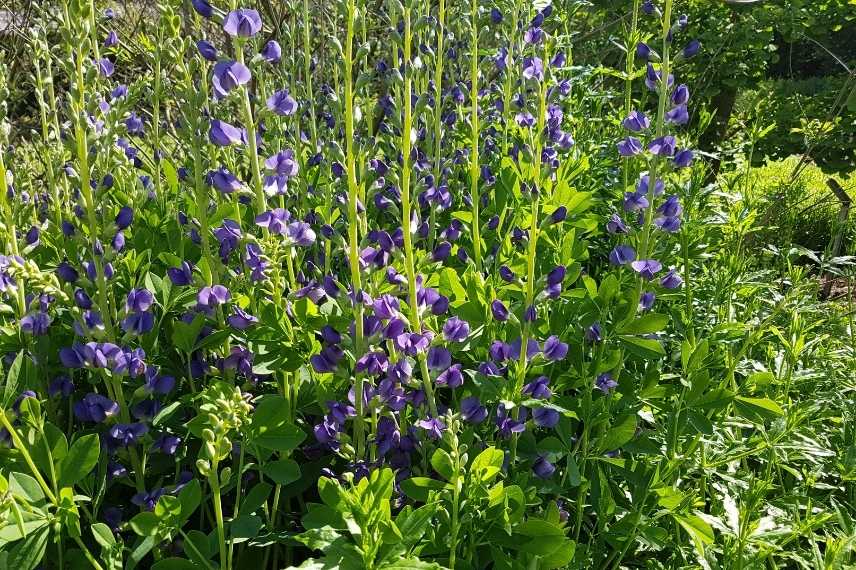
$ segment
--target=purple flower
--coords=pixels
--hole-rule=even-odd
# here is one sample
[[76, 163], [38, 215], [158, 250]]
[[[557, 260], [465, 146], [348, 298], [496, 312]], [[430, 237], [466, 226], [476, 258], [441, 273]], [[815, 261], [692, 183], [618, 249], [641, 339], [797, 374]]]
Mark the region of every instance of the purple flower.
[[215, 146], [225, 147], [236, 144], [242, 144], [244, 140], [243, 130], [223, 121], [215, 119], [210, 122], [209, 139]]
[[509, 415], [504, 406], [501, 403], [497, 410], [497, 416], [496, 423], [500, 436], [507, 439], [513, 434], [518, 434], [525, 431], [525, 424], [521, 421], [515, 419]]
[[523, 78], [528, 80], [535, 79], [541, 82], [544, 78], [544, 69], [542, 60], [537, 57], [525, 57], [523, 63], [523, 69], [522, 74]]
[[67, 376], [59, 376], [52, 381], [47, 390], [49, 398], [58, 396], [67, 397], [71, 395], [75, 388], [72, 379]]
[[665, 114], [665, 122], [678, 125], [684, 125], [689, 121], [689, 117], [686, 105], [682, 104], [676, 106]]
[[197, 295], [197, 301], [200, 306], [207, 308], [214, 308], [224, 304], [230, 300], [231, 296], [227, 288], [222, 285], [215, 285], [212, 287], [207, 286], [200, 289]]
[[677, 106], [682, 105], [686, 105], [688, 102], [690, 97], [690, 93], [688, 88], [685, 84], [681, 84], [676, 88], [671, 97], [672, 104]]
[[123, 206], [119, 211], [116, 216], [115, 221], [116, 226], [118, 230], [123, 230], [130, 226], [133, 221], [134, 217], [134, 213], [133, 209], [129, 206]]
[[558, 411], [550, 408], [536, 408], [532, 413], [534, 424], [544, 428], [552, 428], [556, 426], [560, 418]]
[[239, 307], [235, 307], [235, 313], [229, 316], [227, 320], [230, 326], [231, 326], [237, 330], [245, 330], [258, 323], [260, 319], [248, 313]]
[[176, 268], [167, 268], [167, 274], [174, 285], [179, 286], [191, 285], [193, 278], [193, 270], [191, 265], [186, 261], [182, 261], [180, 267]]
[[271, 211], [264, 212], [255, 218], [256, 225], [267, 229], [271, 234], [280, 235], [286, 232], [287, 223], [291, 216], [290, 212], [282, 208], [277, 208]]
[[560, 341], [560, 339], [554, 335], [546, 339], [544, 343], [542, 352], [545, 358], [550, 361], [559, 361], [565, 358], [569, 348], [567, 344]]
[[648, 259], [646, 260], [640, 260], [630, 263], [633, 270], [640, 274], [645, 280], [650, 281], [654, 276], [658, 272], [662, 269], [662, 264], [658, 261], [654, 259]]
[[105, 77], [109, 77], [113, 75], [115, 68], [114, 64], [107, 58], [102, 58], [97, 61], [97, 66], [98, 72], [101, 76]]
[[154, 297], [152, 293], [146, 289], [133, 289], [127, 294], [125, 307], [127, 312], [145, 312], [151, 307], [154, 302]]
[[[644, 196], [648, 196], [650, 176], [646, 174], [640, 177], [640, 179], [636, 186], [636, 193]], [[664, 184], [663, 180], [658, 179], [655, 184], [654, 189], [654, 195], [659, 196], [663, 194], [664, 190]]]
[[610, 373], [604, 373], [597, 376], [595, 383], [595, 387], [600, 390], [605, 394], [607, 394], [619, 385], [614, 379]]
[[543, 31], [540, 27], [529, 27], [524, 34], [524, 41], [531, 45], [535, 45], [541, 43], [543, 40], [545, 35]]
[[651, 49], [645, 42], [639, 42], [636, 47], [636, 53], [639, 58], [646, 60], [650, 58], [651, 53]]
[[118, 36], [116, 32], [111, 30], [108, 34], [104, 41], [104, 47], [108, 48], [116, 46], [119, 42]]
[[674, 157], [673, 162], [676, 168], [680, 168], [689, 167], [692, 163], [694, 158], [694, 154], [692, 150], [688, 149], [681, 149], [683, 150], [678, 150]]
[[153, 489], [151, 492], [144, 491], [136, 494], [131, 498], [131, 502], [146, 511], [152, 511], [155, 507], [160, 497], [166, 493], [164, 488]]
[[640, 297], [639, 305], [639, 309], [645, 311], [649, 310], [652, 308], [656, 298], [655, 294], [652, 292], [644, 292]]
[[457, 342], [461, 343], [466, 341], [470, 332], [470, 326], [466, 321], [462, 320], [455, 316], [453, 316], [447, 320], [443, 327], [444, 338], [449, 342]]
[[437, 418], [429, 418], [427, 419], [416, 422], [416, 426], [425, 430], [429, 438], [436, 440], [440, 439], [442, 436], [442, 432], [447, 428], [444, 422]]
[[667, 135], [662, 137], [657, 138], [650, 142], [647, 148], [652, 154], [664, 157], [670, 157], [674, 155], [676, 150], [676, 138], [670, 135]]
[[634, 110], [622, 121], [622, 126], [629, 131], [637, 133], [646, 130], [650, 127], [650, 120], [645, 114], [639, 111]]
[[223, 28], [226, 33], [234, 37], [251, 37], [257, 34], [261, 30], [262, 26], [261, 18], [256, 10], [248, 9], [238, 9], [229, 13], [226, 17], [223, 24]]
[[292, 222], [287, 227], [286, 233], [289, 242], [294, 245], [304, 247], [310, 247], [315, 241], [316, 237], [315, 233], [307, 223], [303, 222]]
[[436, 382], [437, 386], [446, 386], [450, 388], [458, 388], [463, 384], [464, 380], [462, 372], [462, 364], [456, 364], [451, 366], [444, 371], [437, 377]]
[[552, 392], [548, 386], [550, 380], [545, 376], [540, 376], [533, 381], [525, 385], [522, 390], [523, 394], [529, 395], [534, 398], [539, 399], [548, 399], [552, 397]]
[[159, 451], [167, 455], [174, 455], [182, 441], [183, 440], [179, 437], [167, 434], [162, 434], [152, 443], [152, 450]]
[[289, 91], [287, 90], [276, 91], [266, 101], [267, 108], [278, 115], [285, 116], [293, 115], [297, 110], [298, 106], [297, 102], [294, 98], [290, 96]]
[[144, 124], [142, 119], [135, 112], [131, 112], [125, 120], [125, 125], [127, 130], [129, 134], [134, 135], [142, 135], [144, 132]]
[[478, 424], [484, 421], [488, 415], [487, 409], [482, 405], [478, 398], [473, 395], [462, 400], [460, 405], [461, 409], [461, 414], [464, 420], [473, 424]]
[[609, 260], [612, 265], [621, 266], [635, 261], [636, 257], [636, 252], [630, 245], [620, 245], [615, 247], [609, 255]]
[[146, 369], [145, 376], [145, 381], [142, 387], [143, 392], [147, 394], [157, 394], [164, 395], [171, 392], [175, 385], [175, 378], [171, 376], [163, 376], [158, 373], [157, 367], [151, 366]]
[[608, 233], [613, 234], [626, 234], [629, 232], [628, 228], [622, 218], [617, 214], [613, 213], [610, 218], [606, 225], [606, 229]]
[[673, 267], [661, 278], [660, 283], [664, 288], [669, 289], [677, 289], [683, 284], [683, 280]]
[[52, 321], [51, 317], [47, 313], [39, 311], [35, 313], [27, 315], [21, 318], [20, 325], [22, 332], [35, 336], [43, 336], [47, 334], [48, 328]]
[[195, 11], [203, 17], [206, 18], [211, 18], [213, 14], [213, 9], [208, 0], [192, 0], [192, 5]]
[[638, 138], [630, 136], [616, 143], [616, 146], [621, 157], [629, 157], [641, 154], [643, 150], [642, 143]]
[[75, 403], [73, 407], [75, 415], [80, 421], [98, 423], [104, 422], [105, 420], [118, 414], [119, 408], [117, 403], [104, 396], [94, 393], [89, 393], [81, 400]]
[[387, 355], [382, 351], [376, 351], [374, 352], [369, 352], [362, 356], [357, 362], [355, 368], [355, 372], [365, 372], [371, 375], [379, 375], [387, 371], [389, 364]]
[[701, 48], [701, 44], [699, 40], [693, 39], [687, 44], [683, 50], [683, 56], [688, 59], [693, 57], [699, 52]]
[[218, 52], [213, 44], [205, 40], [198, 40], [196, 44], [199, 52], [202, 57], [208, 61], [212, 62], [216, 62], [218, 57]]
[[243, 188], [243, 184], [237, 177], [224, 167], [220, 167], [219, 169], [209, 172], [206, 177], [208, 184], [212, 186], [220, 192], [224, 194], [230, 194]]
[[496, 299], [491, 303], [491, 311], [493, 316], [497, 321], [504, 322], [508, 320], [509, 316], [509, 312], [505, 305], [500, 300]]
[[439, 370], [441, 371], [447, 369], [451, 364], [451, 354], [445, 347], [435, 347], [430, 348], [427, 355], [427, 363], [429, 368], [433, 370]]
[[282, 52], [279, 42], [270, 39], [264, 47], [260, 53], [260, 54], [264, 60], [270, 63], [280, 63]]
[[544, 456], [539, 456], [534, 462], [532, 467], [533, 471], [539, 478], [548, 479], [553, 475], [556, 469], [554, 465], [547, 460]]
[[221, 61], [214, 65], [212, 82], [217, 98], [223, 98], [236, 87], [247, 84], [252, 78], [250, 71], [246, 66], [236, 61]]

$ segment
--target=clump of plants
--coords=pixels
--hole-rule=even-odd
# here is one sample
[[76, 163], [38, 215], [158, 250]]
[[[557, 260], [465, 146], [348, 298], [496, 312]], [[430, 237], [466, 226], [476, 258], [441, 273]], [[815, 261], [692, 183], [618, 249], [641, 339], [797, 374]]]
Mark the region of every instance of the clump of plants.
[[[0, 107], [0, 199], [4, 253], [0, 260], [3, 373], [0, 466], [0, 559], [17, 568], [327, 568], [406, 569], [777, 566], [809, 555], [835, 568], [853, 562], [854, 448], [852, 386], [822, 412], [801, 396], [818, 362], [853, 363], [844, 314], [811, 320], [800, 273], [749, 283], [744, 230], [708, 221], [716, 202], [688, 131], [692, 87], [680, 82], [683, 63], [701, 52], [690, 23], [672, 0], [628, 2], [618, 81], [604, 85], [574, 61], [573, 13], [565, 3], [405, 1], [159, 2], [151, 25], [136, 37], [118, 35], [119, 8], [67, 0], [30, 32], [41, 131], [21, 134]], [[836, 425], [800, 457], [787, 456], [819, 418]], [[132, 56], [148, 73], [125, 76], [120, 65]], [[48, 26], [62, 38], [48, 44]]]

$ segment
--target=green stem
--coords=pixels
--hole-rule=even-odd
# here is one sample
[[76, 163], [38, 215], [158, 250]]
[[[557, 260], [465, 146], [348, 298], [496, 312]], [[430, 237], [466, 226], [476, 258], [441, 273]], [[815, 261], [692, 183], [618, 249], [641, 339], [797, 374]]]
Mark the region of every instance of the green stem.
[[[401, 141], [401, 150], [403, 159], [401, 175], [401, 210], [405, 257], [405, 265], [409, 291], [408, 302], [411, 326], [415, 332], [422, 332], [422, 327], [417, 300], [416, 274], [411, 231], [411, 212], [412, 214], [410, 179], [411, 173], [411, 153], [412, 109], [411, 86], [412, 82], [411, 55], [411, 28], [410, 7], [405, 7], [403, 12], [404, 24], [404, 65], [405, 69], [402, 98], [404, 109], [404, 118]], [[423, 384], [430, 413], [433, 417], [437, 417], [437, 408], [431, 379], [424, 353], [420, 353], [419, 358]]]
[[[255, 196], [257, 214], [263, 213], [266, 209], [266, 200], [264, 192], [258, 153], [258, 149], [256, 139], [256, 130], [250, 96], [250, 85], [248, 82], [242, 90], [243, 110], [245, 126], [247, 133], [247, 146], [249, 153], [252, 174], [253, 188]], [[244, 65], [243, 41], [238, 41], [236, 44], [236, 61]]]
[[[470, 74], [471, 84], [470, 88], [471, 110], [471, 135], [470, 194], [472, 202], [472, 223], [474, 258], [477, 271], [481, 272], [482, 262], [482, 252], [480, 230], [480, 218], [479, 214], [480, 204], [479, 180], [480, 176], [479, 167], [479, 146], [478, 142], [479, 132], [478, 97], [478, 63], [479, 59], [478, 48], [479, 25], [478, 20], [478, 0], [471, 0], [471, 30], [472, 34], [471, 43]], [[405, 96], [408, 101], [411, 99], [408, 91]], [[437, 55], [442, 58], [442, 53]]]
[[[363, 355], [364, 333], [361, 274], [359, 264], [359, 221], [357, 204], [360, 193], [356, 175], [356, 161], [354, 145], [354, 136], [353, 49], [356, 8], [356, 0], [347, 0], [347, 16], [344, 73], [345, 106], [343, 110], [345, 126], [348, 198], [349, 262], [350, 266], [355, 324], [355, 337], [354, 341], [355, 355], [357, 359]], [[365, 452], [365, 425], [363, 403], [364, 379], [356, 374], [355, 402], [356, 414], [354, 425], [355, 429], [356, 449], [358, 458], [363, 457]]]

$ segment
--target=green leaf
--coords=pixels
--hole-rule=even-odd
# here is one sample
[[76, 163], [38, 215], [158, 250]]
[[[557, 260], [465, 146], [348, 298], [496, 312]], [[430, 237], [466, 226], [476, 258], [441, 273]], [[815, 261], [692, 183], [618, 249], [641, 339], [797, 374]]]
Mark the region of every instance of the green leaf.
[[173, 324], [172, 341], [174, 346], [186, 355], [191, 353], [205, 321], [203, 313], [198, 313], [190, 324], [180, 321], [175, 321]]
[[113, 547], [116, 543], [112, 530], [105, 524], [100, 522], [92, 524], [91, 529], [92, 533], [95, 540], [102, 548], [109, 549]]
[[703, 555], [705, 546], [713, 543], [715, 538], [714, 532], [710, 525], [700, 517], [696, 515], [672, 515], [675, 519], [684, 529], [690, 536], [699, 554]]
[[493, 447], [488, 447], [479, 454], [473, 461], [469, 469], [471, 474], [474, 474], [479, 480], [484, 482], [492, 480], [501, 470], [504, 460], [504, 452]]
[[229, 526], [229, 535], [234, 539], [248, 539], [257, 536], [263, 524], [262, 520], [259, 516], [253, 515], [241, 515], [233, 520]]
[[780, 417], [784, 415], [784, 411], [778, 403], [768, 398], [751, 398], [739, 396], [734, 399], [735, 408], [740, 415], [752, 421], [761, 421], [773, 419]]
[[8, 409], [20, 393], [19, 387], [21, 379], [21, 373], [24, 357], [24, 351], [19, 351], [8, 371], [5, 378], [2, 406], [3, 409]]
[[263, 473], [276, 483], [282, 485], [287, 485], [300, 479], [301, 474], [299, 465], [293, 459], [282, 459], [270, 462], [265, 464], [262, 469]]
[[173, 557], [161, 560], [152, 565], [152, 570], [199, 570], [199, 566], [186, 559]]
[[303, 544], [311, 550], [325, 551], [337, 540], [342, 536], [333, 528], [329, 526], [322, 526], [324, 527], [310, 529], [303, 533], [294, 535], [293, 539]]
[[282, 396], [276, 395], [264, 398], [257, 406], [253, 416], [250, 439], [252, 443], [266, 449], [278, 451], [285, 453], [292, 451], [306, 438], [302, 430], [292, 424], [287, 420], [288, 414], [288, 404]]
[[100, 451], [100, 442], [97, 434], [90, 434], [82, 437], [73, 442], [66, 456], [63, 460], [60, 468], [59, 487], [71, 487], [89, 474], [98, 462]]
[[425, 477], [412, 477], [402, 481], [400, 485], [403, 492], [409, 497], [417, 501], [424, 502], [428, 501], [431, 491], [441, 490], [447, 488], [447, 484], [441, 481]]
[[254, 513], [256, 511], [265, 503], [273, 488], [272, 486], [263, 482], [257, 484], [249, 490], [245, 498], [241, 502], [239, 514], [241, 515]]
[[158, 530], [159, 520], [154, 512], [142, 512], [133, 517], [130, 521], [130, 526], [135, 533], [141, 536], [146, 536], [150, 537], [156, 535]]
[[561, 527], [543, 519], [532, 518], [517, 526], [509, 546], [520, 551], [539, 556], [549, 555], [558, 550], [568, 540], [565, 536], [565, 530]]
[[178, 499], [181, 506], [180, 515], [180, 521], [186, 521], [196, 510], [200, 506], [202, 495], [201, 486], [198, 480], [194, 479], [182, 488], [178, 495]]
[[608, 431], [600, 443], [600, 449], [604, 452], [616, 450], [634, 438], [636, 427], [636, 418], [635, 414], [625, 414], [616, 420], [615, 424]]
[[439, 448], [436, 449], [431, 458], [431, 465], [438, 473], [448, 481], [451, 481], [455, 475], [455, 469], [452, 458], [445, 450]]
[[9, 475], [9, 491], [12, 495], [20, 497], [30, 503], [37, 503], [45, 498], [44, 492], [36, 479], [23, 473], [14, 472]]
[[23, 540], [19, 542], [9, 551], [8, 564], [7, 568], [11, 568], [17, 570], [33, 570], [44, 558], [50, 530], [46, 525], [33, 532], [27, 535]]
[[416, 558], [403, 558], [393, 562], [385, 564], [379, 567], [383, 570], [444, 570], [444, 567], [436, 563], [423, 561]]
[[668, 315], [653, 313], [648, 313], [631, 322], [619, 327], [618, 331], [620, 334], [639, 335], [649, 334], [661, 331], [668, 325], [670, 319]]
[[408, 545], [415, 545], [420, 541], [427, 530], [429, 523], [439, 507], [435, 504], [426, 504], [414, 510], [410, 505], [406, 506], [399, 514], [396, 518], [395, 522], [403, 537], [403, 541]]
[[658, 340], [629, 336], [619, 336], [620, 339], [627, 351], [644, 359], [649, 360], [658, 359], [664, 357], [666, 353], [662, 345]]
[[711, 409], [720, 409], [725, 407], [733, 401], [735, 394], [729, 390], [722, 388], [717, 388], [702, 395], [698, 398], [688, 403], [690, 407], [710, 410]]

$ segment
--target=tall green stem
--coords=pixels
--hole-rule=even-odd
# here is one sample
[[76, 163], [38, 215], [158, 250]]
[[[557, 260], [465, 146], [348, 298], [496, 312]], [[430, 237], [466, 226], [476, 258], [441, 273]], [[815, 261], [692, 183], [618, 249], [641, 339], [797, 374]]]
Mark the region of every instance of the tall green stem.
[[[356, 0], [348, 0], [347, 13], [344, 76], [345, 106], [343, 110], [345, 127], [348, 199], [349, 262], [350, 266], [355, 324], [355, 334], [354, 345], [356, 358], [361, 358], [364, 348], [364, 332], [361, 276], [359, 262], [359, 219], [357, 205], [360, 193], [356, 175], [356, 164], [354, 138], [353, 46], [355, 29]], [[358, 457], [363, 457], [365, 450], [364, 391], [364, 379], [356, 373], [355, 400], [356, 413], [355, 426], [356, 449]]]
[[[259, 214], [266, 210], [266, 200], [264, 192], [258, 153], [258, 149], [256, 139], [256, 130], [250, 96], [250, 85], [248, 82], [242, 90], [243, 110], [245, 126], [247, 133], [247, 145], [249, 152], [256, 206], [256, 213]], [[236, 46], [236, 61], [242, 64], [244, 63], [244, 54], [243, 52], [244, 42], [239, 40]]]
[[[411, 230], [411, 217], [412, 211], [410, 191], [412, 135], [412, 105], [411, 88], [412, 84], [411, 51], [411, 27], [410, 8], [405, 6], [403, 15], [404, 19], [404, 66], [405, 70], [402, 95], [404, 114], [401, 143], [401, 150], [403, 159], [401, 175], [401, 209], [406, 271], [409, 291], [408, 303], [412, 328], [417, 332], [421, 332], [422, 327], [417, 300], [416, 275]], [[437, 417], [437, 408], [431, 379], [424, 352], [418, 355], [423, 381], [423, 385], [430, 412], [433, 417]]]
[[479, 31], [478, 12], [478, 0], [471, 0], [471, 50], [470, 67], [471, 131], [470, 194], [472, 202], [472, 223], [474, 258], [477, 271], [481, 271], [482, 263], [482, 252], [480, 230], [480, 219], [479, 212], [481, 199], [479, 189], [479, 145], [478, 141], [479, 133], [478, 98], [478, 63], [479, 59], [478, 46]]

